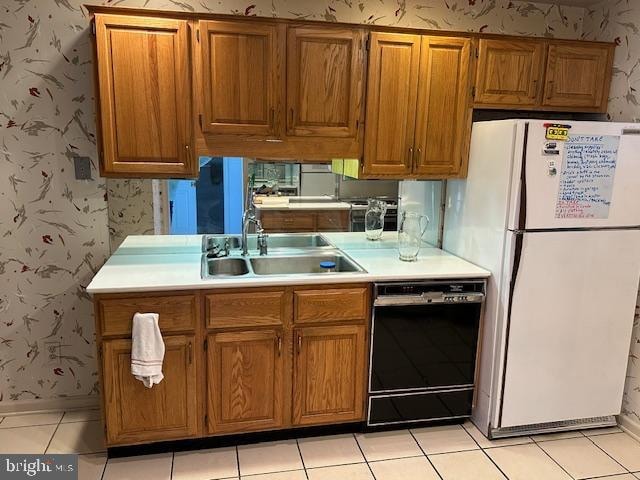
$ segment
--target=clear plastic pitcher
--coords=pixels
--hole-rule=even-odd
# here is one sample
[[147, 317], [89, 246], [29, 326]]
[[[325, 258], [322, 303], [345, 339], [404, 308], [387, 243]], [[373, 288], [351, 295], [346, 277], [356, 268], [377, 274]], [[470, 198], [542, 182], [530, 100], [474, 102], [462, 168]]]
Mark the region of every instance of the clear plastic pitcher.
[[398, 247], [400, 260], [407, 261], [416, 261], [422, 243], [422, 239], [430, 221], [428, 217], [417, 213], [404, 211], [398, 228]]
[[384, 228], [384, 217], [387, 210], [387, 206], [386, 202], [378, 199], [370, 198], [368, 201], [368, 205], [365, 214], [365, 235], [368, 240], [378, 240], [381, 238]]

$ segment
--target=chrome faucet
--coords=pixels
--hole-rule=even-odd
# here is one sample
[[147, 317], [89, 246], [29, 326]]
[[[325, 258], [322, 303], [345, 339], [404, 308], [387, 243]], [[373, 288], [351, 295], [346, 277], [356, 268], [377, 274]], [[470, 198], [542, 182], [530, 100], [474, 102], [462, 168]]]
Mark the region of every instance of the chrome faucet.
[[268, 247], [267, 242], [268, 235], [264, 231], [264, 230], [261, 226], [258, 220], [257, 231], [258, 235], [257, 236], [257, 244], [259, 251], [260, 256], [267, 255], [268, 251]]
[[267, 255], [268, 249], [267, 240], [268, 236], [265, 232], [261, 224], [260, 220], [255, 217], [255, 213], [243, 213], [242, 232], [242, 255], [244, 256], [248, 255], [248, 228], [251, 223], [255, 224], [257, 236], [257, 244], [260, 255]]
[[254, 223], [256, 226], [256, 231], [259, 232], [263, 230], [261, 224], [260, 220], [257, 219], [254, 212], [252, 212], [245, 210], [243, 214], [242, 221], [242, 237], [241, 241], [242, 255], [244, 256], [248, 255], [248, 234], [249, 224]]
[[242, 256], [248, 256], [248, 232], [249, 224], [253, 223], [256, 227], [257, 239], [257, 244], [260, 255], [267, 255], [268, 248], [267, 243], [268, 236], [265, 232], [259, 219], [256, 218], [255, 207], [253, 200], [253, 194], [251, 186], [252, 180], [248, 178], [245, 202], [245, 207], [242, 218], [242, 236], [241, 240]]

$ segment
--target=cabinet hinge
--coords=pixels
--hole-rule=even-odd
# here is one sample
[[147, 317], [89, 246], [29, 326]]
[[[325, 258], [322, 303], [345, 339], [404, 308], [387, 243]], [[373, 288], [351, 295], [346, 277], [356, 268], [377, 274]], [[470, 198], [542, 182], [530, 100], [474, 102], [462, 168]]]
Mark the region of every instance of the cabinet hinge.
[[208, 415], [206, 414], [204, 416], [204, 420], [206, 426], [208, 423]]
[[96, 34], [96, 27], [95, 20], [91, 22], [91, 34], [95, 36]]
[[200, 42], [200, 33], [199, 29], [196, 29], [196, 38], [197, 42]]
[[368, 51], [370, 50], [370, 40], [368, 37], [365, 41], [365, 50]]
[[208, 345], [208, 341], [206, 338], [204, 341], [204, 346], [203, 344], [204, 351], [207, 351]]
[[472, 99], [475, 99], [476, 93], [476, 88], [474, 85], [471, 90], [471, 95]]
[[479, 49], [477, 48], [475, 48], [475, 57], [476, 59], [479, 58]]
[[202, 114], [199, 114], [199, 124], [201, 131], [203, 127], [202, 126]]

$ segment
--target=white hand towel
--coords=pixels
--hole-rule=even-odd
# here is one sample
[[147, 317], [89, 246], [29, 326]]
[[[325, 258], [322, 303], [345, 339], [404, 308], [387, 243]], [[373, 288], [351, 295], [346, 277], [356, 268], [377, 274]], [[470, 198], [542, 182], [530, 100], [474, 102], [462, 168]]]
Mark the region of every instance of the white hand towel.
[[135, 313], [133, 318], [132, 339], [131, 368], [131, 373], [148, 388], [161, 382], [163, 378], [162, 369], [165, 347], [158, 324], [159, 314], [155, 313]]

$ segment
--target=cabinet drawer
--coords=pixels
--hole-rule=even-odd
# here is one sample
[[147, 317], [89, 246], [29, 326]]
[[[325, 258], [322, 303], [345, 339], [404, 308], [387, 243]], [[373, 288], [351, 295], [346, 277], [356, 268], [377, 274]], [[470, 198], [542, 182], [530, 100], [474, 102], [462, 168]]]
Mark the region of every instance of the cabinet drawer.
[[316, 215], [312, 213], [303, 213], [287, 211], [263, 211], [260, 215], [263, 228], [267, 231], [272, 232], [287, 232], [306, 231], [308, 232], [316, 230]]
[[98, 301], [100, 316], [100, 327], [102, 336], [121, 335], [131, 334], [133, 314], [138, 313], [159, 313], [159, 329], [163, 332], [170, 332], [194, 330], [198, 309], [195, 295], [175, 295], [173, 296], [153, 296], [124, 298], [102, 299]]
[[226, 291], [218, 293], [213, 293], [206, 296], [207, 315], [206, 322], [208, 328], [237, 327], [271, 325], [282, 325], [285, 309], [285, 293], [282, 289], [272, 291], [253, 291], [232, 292]]
[[294, 293], [294, 322], [299, 323], [315, 323], [350, 320], [362, 320], [366, 318], [368, 309], [368, 289], [365, 285], [360, 287], [313, 290], [299, 290]]
[[317, 214], [317, 222], [316, 227], [317, 231], [349, 231], [349, 210], [336, 210], [330, 211], [319, 211]]

